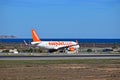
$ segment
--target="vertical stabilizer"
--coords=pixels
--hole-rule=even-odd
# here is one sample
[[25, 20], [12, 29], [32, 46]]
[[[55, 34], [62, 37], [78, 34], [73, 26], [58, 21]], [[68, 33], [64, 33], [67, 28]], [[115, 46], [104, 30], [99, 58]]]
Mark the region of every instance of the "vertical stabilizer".
[[33, 42], [40, 42], [41, 41], [38, 36], [35, 30], [33, 28], [32, 30], [32, 36]]

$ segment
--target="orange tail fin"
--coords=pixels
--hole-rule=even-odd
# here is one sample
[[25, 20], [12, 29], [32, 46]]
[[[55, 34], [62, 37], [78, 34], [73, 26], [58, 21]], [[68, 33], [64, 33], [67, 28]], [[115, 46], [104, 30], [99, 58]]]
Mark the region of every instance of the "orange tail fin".
[[35, 30], [33, 28], [32, 30], [32, 38], [34, 42], [40, 42], [41, 41], [38, 36]]

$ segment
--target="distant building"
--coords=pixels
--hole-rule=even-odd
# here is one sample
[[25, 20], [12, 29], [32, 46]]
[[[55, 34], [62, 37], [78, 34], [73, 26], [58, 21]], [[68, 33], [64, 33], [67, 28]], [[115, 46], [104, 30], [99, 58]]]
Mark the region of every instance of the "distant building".
[[16, 36], [10, 35], [0, 35], [0, 39], [6, 39], [17, 38]]
[[10, 49], [9, 52], [12, 53], [18, 54], [18, 53], [17, 49]]

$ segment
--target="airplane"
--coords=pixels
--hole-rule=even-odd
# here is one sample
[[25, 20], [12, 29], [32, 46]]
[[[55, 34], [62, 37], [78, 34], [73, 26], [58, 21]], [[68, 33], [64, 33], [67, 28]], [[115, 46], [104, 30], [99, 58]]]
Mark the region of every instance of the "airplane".
[[57, 51], [61, 52], [65, 52], [66, 54], [67, 51], [74, 52], [74, 51], [78, 52], [80, 47], [77, 41], [76, 42], [72, 41], [42, 41], [38, 36], [35, 30], [33, 28], [32, 30], [32, 37], [33, 41], [31, 42], [31, 46], [32, 45], [43, 48], [47, 49], [50, 53], [53, 52]]

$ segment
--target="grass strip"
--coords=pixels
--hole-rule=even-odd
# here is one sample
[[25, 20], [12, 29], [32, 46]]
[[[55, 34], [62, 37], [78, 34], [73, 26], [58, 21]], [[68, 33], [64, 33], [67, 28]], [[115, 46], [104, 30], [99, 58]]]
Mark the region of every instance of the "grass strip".
[[81, 59], [83, 60], [79, 59], [81, 60], [2, 60], [0, 61], [0, 65], [20, 65], [24, 64], [22, 65], [29, 64], [114, 64], [112, 63], [116, 64], [120, 64], [120, 59]]

